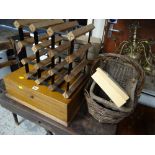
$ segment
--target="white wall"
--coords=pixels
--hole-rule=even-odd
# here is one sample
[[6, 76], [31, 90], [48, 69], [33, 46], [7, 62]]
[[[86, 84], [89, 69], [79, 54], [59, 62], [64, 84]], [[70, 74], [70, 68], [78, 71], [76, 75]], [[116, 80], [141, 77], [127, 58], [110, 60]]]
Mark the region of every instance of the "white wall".
[[94, 20], [92, 19], [88, 19], [87, 25], [88, 24], [89, 24], [93, 23], [95, 27], [95, 28], [92, 33], [92, 36], [95, 37], [100, 38], [102, 41], [103, 31], [104, 31], [105, 19], [94, 19]]

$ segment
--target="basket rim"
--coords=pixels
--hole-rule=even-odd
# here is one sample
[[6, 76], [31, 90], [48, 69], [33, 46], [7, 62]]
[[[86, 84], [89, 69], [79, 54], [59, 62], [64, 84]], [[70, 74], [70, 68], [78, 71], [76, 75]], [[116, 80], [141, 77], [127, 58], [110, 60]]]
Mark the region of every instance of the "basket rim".
[[92, 63], [91, 70], [90, 69], [90, 74], [92, 75], [96, 69], [95, 66], [100, 60], [104, 61], [108, 59], [120, 58], [122, 60], [130, 64], [134, 67], [137, 72], [138, 74], [139, 72], [139, 77], [138, 82], [139, 80], [140, 85], [137, 85], [136, 91], [136, 95], [139, 96], [140, 96], [142, 90], [144, 85], [145, 77], [145, 73], [141, 66], [135, 61], [131, 58], [127, 56], [119, 54], [109, 53], [105, 53], [101, 55], [95, 59]]

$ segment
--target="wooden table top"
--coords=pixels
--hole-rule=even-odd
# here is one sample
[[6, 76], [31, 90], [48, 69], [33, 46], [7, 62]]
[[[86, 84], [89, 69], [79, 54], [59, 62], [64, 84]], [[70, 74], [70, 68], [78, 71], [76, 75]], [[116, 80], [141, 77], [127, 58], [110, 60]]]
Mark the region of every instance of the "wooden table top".
[[[52, 120], [33, 110], [7, 97], [4, 92], [1, 92], [0, 95], [0, 102], [1, 106], [18, 115], [33, 122], [54, 133], [60, 135], [68, 134], [83, 135], [108, 135], [115, 134], [116, 130], [116, 125], [104, 124], [102, 124], [95, 120], [87, 111], [86, 104], [84, 103], [80, 110], [80, 111], [70, 124], [69, 127], [66, 127]], [[0, 82], [0, 87], [3, 91], [5, 89], [3, 83], [2, 79]]]

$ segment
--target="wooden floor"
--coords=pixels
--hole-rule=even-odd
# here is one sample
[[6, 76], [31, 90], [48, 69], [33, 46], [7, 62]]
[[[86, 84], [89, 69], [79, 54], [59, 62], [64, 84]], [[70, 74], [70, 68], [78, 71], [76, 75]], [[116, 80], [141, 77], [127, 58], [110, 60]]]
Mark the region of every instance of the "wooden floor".
[[124, 119], [121, 123], [119, 123], [117, 130], [117, 134], [124, 135], [154, 135], [155, 133], [155, 109], [139, 104], [133, 114], [131, 114], [128, 118]]

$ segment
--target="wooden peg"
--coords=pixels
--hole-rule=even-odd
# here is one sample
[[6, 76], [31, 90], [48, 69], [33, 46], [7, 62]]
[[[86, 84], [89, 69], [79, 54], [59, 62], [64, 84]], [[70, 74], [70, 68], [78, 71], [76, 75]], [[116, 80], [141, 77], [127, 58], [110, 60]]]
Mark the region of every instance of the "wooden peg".
[[[25, 38], [23, 41], [19, 41], [17, 44], [20, 49], [25, 46], [28, 45], [30, 45], [34, 43], [34, 38], [32, 37], [27, 37], [29, 38]], [[42, 35], [38, 37], [39, 41], [44, 41], [48, 39], [50, 37], [46, 34]]]
[[78, 25], [78, 22], [76, 21], [71, 21], [73, 22], [69, 22], [57, 25], [53, 27], [49, 27], [47, 30], [48, 35], [51, 36], [56, 32], [62, 32], [72, 28]]
[[60, 71], [59, 77], [56, 78], [58, 79], [56, 79], [54, 84], [49, 86], [48, 88], [52, 91], [54, 91], [58, 86], [64, 82], [63, 76], [64, 77], [66, 75], [67, 71], [62, 71], [61, 73]]
[[49, 49], [48, 52], [49, 57], [57, 56], [61, 55], [61, 53], [70, 48], [70, 43], [68, 42], [64, 44], [62, 44], [56, 48], [54, 49]]
[[[32, 48], [32, 50], [35, 54], [37, 51], [50, 46], [51, 44], [51, 40], [46, 40], [48, 41], [45, 41], [37, 45], [34, 45]], [[56, 43], [60, 42], [63, 38], [58, 36], [56, 36], [55, 39], [55, 43]]]
[[51, 62], [51, 58], [47, 58], [47, 59], [41, 61], [35, 64], [34, 67], [36, 69], [40, 69], [50, 64]]
[[17, 63], [16, 60], [8, 60], [8, 61], [0, 63], [0, 68], [6, 67], [12, 65], [13, 65]]
[[14, 49], [13, 48], [11, 41], [7, 40], [3, 41], [0, 41], [0, 50], [10, 49]]
[[37, 57], [34, 55], [32, 55], [26, 58], [23, 58], [21, 61], [22, 64], [24, 65], [33, 61], [35, 61], [33, 60]]
[[29, 25], [30, 24], [44, 20], [42, 19], [17, 19], [19, 20], [15, 20], [13, 24], [16, 28], [18, 28]]
[[35, 23], [31, 24], [29, 27], [29, 28], [31, 32], [35, 32], [38, 28], [45, 28], [51, 26], [52, 26], [63, 23], [64, 21], [61, 19], [55, 19], [53, 20], [42, 21]]
[[82, 35], [83, 35], [88, 32], [93, 30], [95, 28], [93, 24], [89, 24], [89, 25], [79, 28], [73, 31], [68, 33], [67, 36], [68, 40], [72, 41], [73, 40]]
[[70, 63], [74, 61], [77, 57], [81, 57], [81, 58], [85, 55], [87, 51], [92, 45], [91, 44], [88, 44], [84, 45], [77, 50], [77, 51], [70, 55], [65, 58], [65, 60], [68, 62], [66, 63]]
[[81, 84], [83, 82], [86, 80], [86, 76], [82, 74], [78, 77], [77, 77], [75, 81], [70, 85], [69, 90], [64, 92], [63, 94], [64, 98], [70, 98], [70, 97], [77, 89]]
[[[28, 63], [32, 63], [30, 62], [33, 61], [37, 58], [36, 57], [35, 55], [32, 55], [26, 58], [23, 58], [21, 61], [22, 64], [24, 65]], [[45, 50], [39, 50], [39, 55], [41, 56], [47, 53], [47, 51]]]
[[63, 61], [62, 62], [58, 64], [53, 68], [48, 71], [48, 74], [52, 76], [52, 75], [56, 74], [56, 72], [63, 68], [66, 64], [67, 66], [67, 62], [65, 60]]
[[71, 72], [69, 73], [71, 74], [67, 74], [64, 78], [64, 79], [66, 82], [70, 82], [83, 68], [88, 64], [88, 61], [87, 60], [83, 60], [83, 61], [73, 68]]
[[26, 72], [25, 78], [29, 79], [30, 78], [38, 72], [36, 71], [38, 70], [34, 69], [32, 70], [27, 73]]
[[34, 81], [38, 84], [38, 85], [42, 83], [51, 76], [48, 74], [48, 71], [45, 71], [41, 74], [44, 74], [39, 78]]

